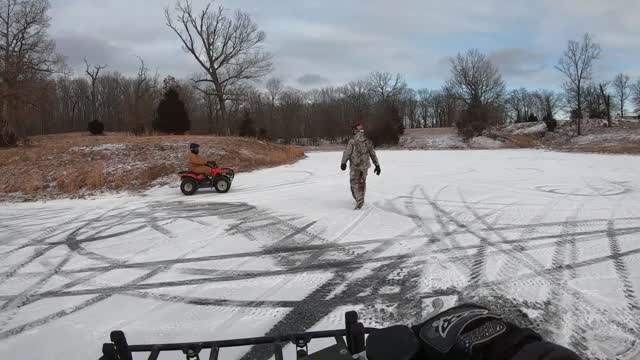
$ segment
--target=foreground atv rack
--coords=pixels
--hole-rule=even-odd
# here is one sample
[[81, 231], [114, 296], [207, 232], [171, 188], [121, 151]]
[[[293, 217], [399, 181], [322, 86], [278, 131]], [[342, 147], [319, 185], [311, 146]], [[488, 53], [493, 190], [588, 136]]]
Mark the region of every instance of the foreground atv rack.
[[[352, 354], [359, 354], [365, 350], [365, 334], [369, 334], [376, 329], [364, 328], [362, 323], [358, 322], [358, 314], [354, 311], [345, 313], [346, 329], [300, 333], [281, 336], [274, 336], [227, 340], [203, 342], [165, 344], [143, 345], [128, 345], [126, 337], [122, 331], [113, 331], [110, 336], [112, 343], [103, 344], [102, 351], [103, 355], [99, 360], [132, 360], [134, 352], [149, 352], [148, 360], [157, 360], [161, 352], [180, 351], [185, 355], [187, 360], [200, 360], [200, 352], [204, 349], [211, 349], [208, 360], [218, 360], [219, 349], [233, 347], [271, 344], [276, 360], [283, 360], [283, 346], [291, 341], [297, 348], [296, 359], [319, 360], [352, 360]], [[308, 344], [312, 339], [335, 338], [336, 344], [312, 354], [308, 353]]]

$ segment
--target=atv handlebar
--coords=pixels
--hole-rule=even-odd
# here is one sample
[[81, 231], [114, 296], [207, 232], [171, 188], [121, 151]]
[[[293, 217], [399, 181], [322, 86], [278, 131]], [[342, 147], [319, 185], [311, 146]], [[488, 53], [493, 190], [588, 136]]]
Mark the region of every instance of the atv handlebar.
[[[99, 360], [133, 360], [132, 353], [145, 352], [149, 353], [148, 360], [156, 360], [161, 352], [176, 351], [181, 351], [188, 360], [199, 360], [201, 349], [211, 349], [208, 360], [218, 360], [219, 350], [223, 348], [271, 344], [276, 360], [283, 360], [283, 345], [291, 343], [296, 346], [296, 358], [310, 360], [329, 360], [352, 359], [352, 355], [362, 353], [365, 349], [365, 334], [382, 334], [385, 330], [373, 328], [366, 328], [358, 320], [358, 314], [354, 311], [345, 313], [345, 329], [297, 333], [280, 336], [270, 336], [238, 339], [200, 342], [141, 345], [129, 345], [123, 331], [113, 331], [110, 337], [112, 342], [103, 344], [102, 351], [103, 355]], [[311, 340], [322, 338], [335, 338], [336, 344], [312, 354], [308, 353], [308, 345]], [[377, 338], [376, 341], [392, 341], [388, 346], [393, 348], [394, 336], [387, 333]], [[377, 359], [386, 359], [386, 356], [373, 356]], [[402, 348], [396, 350], [402, 353]], [[395, 355], [393, 359], [400, 359]]]

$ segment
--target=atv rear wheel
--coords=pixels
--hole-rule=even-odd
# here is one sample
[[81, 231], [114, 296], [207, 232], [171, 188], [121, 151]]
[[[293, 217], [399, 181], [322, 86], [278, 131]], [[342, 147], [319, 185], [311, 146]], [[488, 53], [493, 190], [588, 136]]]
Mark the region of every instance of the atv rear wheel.
[[217, 192], [220, 193], [225, 193], [229, 191], [231, 184], [231, 182], [225, 177], [219, 177], [214, 180], [214, 186]]
[[183, 179], [180, 187], [183, 194], [188, 196], [192, 195], [198, 190], [198, 186], [197, 182], [193, 179]]

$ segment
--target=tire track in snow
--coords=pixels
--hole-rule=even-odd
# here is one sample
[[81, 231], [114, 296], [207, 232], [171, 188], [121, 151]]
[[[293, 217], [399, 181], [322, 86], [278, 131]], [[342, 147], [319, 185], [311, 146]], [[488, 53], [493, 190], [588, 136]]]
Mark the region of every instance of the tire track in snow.
[[[539, 233], [540, 227], [534, 226], [528, 226], [532, 223], [537, 224], [541, 223], [550, 212], [550, 210], [557, 206], [568, 196], [563, 196], [565, 197], [553, 199], [552, 201], [546, 203], [542, 209], [538, 211], [538, 214], [533, 217], [529, 223], [523, 226], [517, 237], [522, 242], [511, 242], [514, 244], [518, 244], [523, 243], [528, 244], [532, 241], [539, 239], [543, 240], [548, 239], [556, 239], [558, 234], [534, 236], [532, 235]], [[498, 269], [496, 277], [499, 279], [510, 275], [516, 273], [521, 264], [516, 261], [510, 261], [507, 258]], [[542, 249], [553, 246], [555, 247], [555, 244], [550, 244], [549, 246], [532, 248], [531, 246], [525, 248], [523, 245], [520, 251], [524, 253], [531, 250]], [[538, 285], [543, 286], [544, 282], [540, 279], [535, 279]], [[544, 302], [536, 302], [536, 306], [545, 307]], [[501, 227], [492, 227], [493, 231], [502, 231]], [[502, 244], [507, 242], [501, 239]]]
[[[546, 327], [553, 326], [554, 323], [562, 322], [571, 326], [569, 344], [571, 348], [579, 352], [584, 356], [585, 352], [588, 348], [585, 337], [586, 329], [575, 322], [567, 322], [563, 320], [563, 315], [567, 315], [566, 307], [560, 299], [561, 297], [572, 296], [560, 290], [566, 289], [569, 281], [575, 278], [575, 268], [561, 272], [553, 273], [551, 277], [551, 294], [550, 299], [545, 302], [546, 304], [542, 322]], [[559, 267], [564, 265], [568, 250], [571, 250], [572, 263], [577, 262], [577, 245], [571, 231], [563, 228], [563, 236], [555, 242], [555, 250], [553, 259], [554, 267]], [[538, 270], [544, 269], [544, 266], [525, 252], [521, 252], [521, 255], [530, 259], [532, 264], [536, 264]], [[575, 315], [576, 307], [570, 308], [568, 313], [577, 318]], [[519, 260], [512, 258], [508, 261], [515, 264]], [[578, 209], [572, 218], [577, 218]], [[504, 238], [499, 232], [495, 232], [499, 237]], [[511, 251], [506, 254], [513, 254]], [[572, 303], [571, 299], [567, 302]], [[536, 271], [533, 267], [531, 270]], [[552, 306], [554, 310], [550, 309]]]
[[[68, 235], [64, 243], [72, 252], [68, 254], [69, 258], [72, 254], [77, 253], [104, 262], [115, 264], [121, 264], [120, 260], [113, 259], [93, 252], [88, 251], [81, 246], [81, 241], [78, 240], [78, 233], [87, 227], [90, 222], [96, 222], [99, 220], [115, 216], [117, 221], [121, 220], [123, 216], [130, 216], [132, 212], [140, 209], [128, 209], [126, 214], [113, 215], [111, 209], [97, 217], [86, 222]], [[0, 333], [0, 338], [12, 336], [34, 327], [42, 325], [56, 319], [75, 312], [92, 305], [105, 299], [113, 294], [105, 293], [97, 296], [75, 307], [64, 310]], [[63, 243], [57, 243], [35, 252], [37, 253], [11, 269], [2, 275], [6, 278], [13, 276], [22, 268], [52, 249]], [[56, 290], [65, 290], [80, 284], [94, 279], [104, 273], [92, 273], [68, 283]], [[20, 306], [35, 302], [40, 299], [46, 297], [41, 293], [26, 297], [20, 294], [13, 299], [20, 299]], [[152, 277], [160, 271], [164, 271], [170, 268], [169, 266], [161, 266], [155, 269], [152, 269], [145, 275], [137, 279], [138, 284]], [[94, 236], [103, 232], [111, 227], [107, 225], [94, 232]], [[38, 285], [43, 286], [50, 278], [46, 277], [38, 281]], [[124, 233], [116, 233], [102, 237], [105, 239], [119, 236]], [[10, 301], [3, 304], [3, 306], [8, 307], [16, 301]], [[66, 265], [66, 261], [58, 267], [61, 268], [53, 270], [58, 271]], [[134, 279], [130, 284], [137, 283]]]
[[[13, 328], [5, 330], [0, 332], [0, 341], [10, 337], [15, 336], [29, 330], [46, 324], [50, 322], [73, 314], [98, 303], [110, 298], [113, 294], [106, 293], [95, 296], [79, 304], [56, 312]], [[160, 267], [130, 281], [129, 284], [133, 284], [142, 282], [152, 277], [165, 270], [165, 267]]]
[[6, 325], [15, 317], [22, 307], [30, 303], [30, 299], [35, 296], [33, 293], [37, 291], [41, 288], [63, 268], [71, 259], [73, 255], [72, 253], [68, 253], [63, 258], [56, 266], [39, 279], [35, 284], [31, 285], [14, 297], [7, 300], [0, 308], [0, 313], [6, 313], [0, 324], [0, 329], [5, 329]]
[[[535, 276], [539, 276], [544, 280], [549, 282], [551, 286], [554, 286], [554, 279], [544, 275], [547, 272], [539, 269], [544, 269], [543, 265], [539, 263], [536, 259], [525, 253], [520, 253], [510, 248], [506, 253], [512, 256], [514, 261], [519, 261], [529, 268]], [[579, 292], [568, 287], [565, 290], [579, 302], [584, 306], [590, 305], [603, 319], [609, 319], [611, 315], [618, 315], [620, 320], [626, 318], [617, 311], [613, 310], [609, 312], [604, 312], [596, 307]], [[570, 270], [574, 268], [566, 265], [558, 265], [552, 268], [556, 270], [551, 273], [552, 275], [556, 273], [557, 269]], [[637, 335], [638, 333], [638, 327], [635, 323], [635, 328], [630, 328], [627, 326], [622, 325], [622, 329], [627, 329]], [[483, 236], [474, 231], [469, 228], [469, 233], [477, 237]], [[592, 265], [592, 262], [583, 262], [582, 266]], [[450, 217], [450, 220], [456, 223], [460, 223], [457, 219]], [[605, 261], [610, 258], [607, 257], [600, 259], [600, 262]], [[500, 282], [493, 282], [492, 287], [502, 283]], [[621, 325], [619, 320], [612, 321], [617, 325]], [[499, 237], [504, 238], [499, 232], [495, 232]], [[488, 286], [489, 282], [481, 285], [484, 287]], [[580, 333], [587, 330], [581, 327]], [[574, 333], [578, 339], [581, 334]], [[490, 242], [490, 246], [494, 247], [496, 245]], [[440, 208], [435, 202], [433, 206]], [[446, 217], [448, 213], [444, 211], [443, 213]], [[627, 252], [630, 254], [634, 252]], [[516, 278], [520, 278], [518, 275]]]
[[[302, 300], [297, 303], [287, 315], [266, 334], [280, 332], [284, 329], [296, 331], [305, 331], [331, 312], [336, 305], [327, 306], [326, 299], [336, 300], [340, 299], [344, 300], [344, 290], [336, 293], [338, 289], [343, 288], [348, 289], [353, 288], [354, 284], [348, 282], [358, 269], [365, 265], [380, 261], [376, 257], [392, 246], [392, 241], [381, 244], [359, 256], [357, 261], [353, 258], [342, 261], [344, 268], [339, 272], [333, 272], [333, 277], [327, 281]], [[318, 265], [317, 261], [329, 250], [322, 249], [315, 251], [296, 265], [298, 266], [319, 266], [324, 270], [329, 270], [327, 261]], [[331, 243], [338, 241], [346, 236], [352, 231], [370, 215], [373, 208], [361, 214], [342, 231]], [[267, 359], [273, 354], [269, 349], [252, 347], [243, 359]], [[375, 272], [376, 278], [380, 279], [385, 276], [379, 273], [378, 267]], [[357, 283], [370, 283], [365, 278]], [[282, 284], [276, 284], [273, 289], [280, 288]], [[287, 273], [292, 274], [292, 268], [288, 267]], [[338, 253], [347, 249], [340, 247]], [[395, 270], [398, 266], [394, 266], [389, 270]], [[346, 255], [356, 256], [356, 253]], [[278, 246], [279, 241], [273, 245]]]
[[[637, 297], [635, 289], [630, 279], [630, 274], [624, 259], [619, 256], [621, 250], [618, 236], [623, 235], [620, 231], [616, 229], [615, 223], [616, 219], [615, 214], [620, 208], [620, 204], [628, 198], [628, 193], [623, 197], [618, 197], [616, 201], [611, 201], [611, 198], [600, 196], [604, 199], [612, 202], [612, 209], [610, 219], [607, 223], [606, 227], [607, 231], [606, 233], [608, 241], [610, 253], [614, 256], [613, 262], [614, 268], [623, 288], [622, 291], [627, 301], [627, 305], [630, 311], [635, 314], [634, 318], [640, 318], [640, 302]], [[622, 184], [622, 185], [628, 189], [632, 189], [625, 184]], [[600, 179], [608, 183], [612, 182], [602, 179]], [[615, 183], [613, 184], [620, 186], [621, 184]]]
[[[453, 234], [453, 232], [461, 227], [455, 226], [454, 230], [451, 230], [448, 225], [443, 220], [439, 213], [432, 208], [436, 221], [440, 227], [440, 234], [436, 234], [428, 223], [419, 216], [415, 207], [415, 196], [411, 196], [411, 200], [408, 204], [405, 202], [409, 214], [416, 225], [429, 239], [427, 243], [422, 246], [426, 248], [431, 241], [431, 239], [435, 239], [443, 247], [447, 245], [459, 248], [462, 247]], [[460, 278], [466, 278], [467, 274], [470, 270], [468, 266], [468, 260], [464, 259], [461, 264], [454, 263], [454, 269]], [[422, 187], [415, 186], [411, 193], [413, 195], [420, 189], [424, 198], [428, 197]], [[444, 186], [437, 191], [435, 196], [438, 197], [448, 186]], [[442, 266], [442, 261], [437, 261], [438, 265]], [[464, 251], [464, 255], [469, 255], [468, 251]]]
[[[41, 318], [7, 330], [0, 333], [0, 340], [19, 334], [35, 327], [41, 326], [52, 321], [69, 315], [107, 299], [115, 294], [115, 292], [103, 292], [77, 305], [65, 309]], [[164, 265], [155, 268], [127, 283], [123, 288], [133, 285], [139, 285], [157, 275], [172, 268], [170, 266]], [[104, 273], [93, 273], [70, 282], [53, 291], [58, 294], [62, 293], [61, 289], [68, 289], [77, 285], [94, 280], [98, 276]], [[208, 246], [208, 243], [198, 248], [192, 249], [196, 251], [204, 247]], [[177, 258], [184, 257], [193, 250], [191, 250]], [[44, 294], [36, 294], [40, 298]]]
[[[307, 252], [319, 249], [333, 249], [336, 244], [321, 244], [319, 245], [309, 245], [305, 247], [274, 249], [272, 251], [240, 253], [225, 255], [218, 255], [202, 257], [178, 259], [154, 261], [137, 263], [125, 263], [118, 265], [113, 265], [60, 271], [60, 274], [74, 274], [88, 272], [102, 272], [120, 269], [130, 269], [154, 267], [164, 265], [185, 264], [218, 260], [247, 257], [248, 258], [274, 254], [287, 254], [291, 252]], [[391, 238], [380, 240], [373, 240], [357, 241], [352, 244], [344, 243], [345, 246], [359, 246], [365, 244], [372, 244], [382, 242], [394, 242], [398, 240], [402, 240], [413, 239], [413, 240], [424, 239], [423, 235], [418, 237], [400, 238]], [[530, 239], [508, 240], [501, 242], [492, 242], [495, 244], [508, 244], [528, 242], [535, 240], [544, 240], [556, 238], [558, 234], [534, 237]], [[444, 254], [460, 250], [473, 250], [478, 248], [478, 245], [470, 245], [468, 246], [452, 247], [432, 250], [429, 252], [435, 254], [440, 253]], [[640, 232], [640, 228], [634, 227], [616, 230], [617, 234], [636, 234]], [[575, 236], [598, 235], [606, 233], [606, 230], [595, 230], [576, 233]], [[543, 244], [529, 249], [542, 249], [551, 247], [555, 244]], [[499, 249], [488, 254], [509, 252], [512, 249]], [[26, 277], [43, 275], [39, 272], [23, 275]], [[426, 252], [415, 252], [416, 256], [429, 254]], [[241, 280], [245, 274], [240, 274], [237, 279]], [[579, 241], [592, 241], [589, 237]], [[327, 263], [328, 268], [332, 267], [334, 263]], [[271, 276], [271, 273], [265, 273], [265, 276]], [[246, 274], [253, 274], [251, 271]]]
[[[470, 267], [470, 284], [479, 284], [482, 280], [486, 280], [486, 266], [488, 255], [488, 251], [490, 243], [491, 242], [488, 237], [483, 237], [480, 241], [480, 245], [477, 250]], [[473, 216], [477, 220], [482, 224], [485, 224], [486, 229], [493, 233], [492, 229], [499, 219], [497, 216], [492, 225], [487, 222], [487, 216], [483, 216], [477, 212], [477, 210], [471, 207], [458, 187], [458, 195], [463, 202], [464, 206]]]
[[[355, 247], [384, 242], [392, 242], [400, 240], [406, 241], [411, 240], [416, 241], [420, 241], [424, 239], [424, 235], [416, 235], [414, 236], [405, 236], [345, 242], [338, 244], [329, 243], [325, 244], [313, 244], [304, 246], [286, 247], [276, 247], [266, 250], [248, 252], [185, 258], [186, 259], [172, 259], [129, 263], [117, 265], [109, 265], [62, 271], [62, 273], [78, 273], [94, 271], [102, 271], [119, 269], [153, 267], [158, 265], [181, 264], [203, 262], [237, 258], [266, 256], [278, 254], [287, 254], [299, 252], [307, 252], [322, 249], [334, 249], [342, 247]], [[556, 239], [560, 234], [534, 236], [529, 238], [508, 239], [503, 241], [494, 241], [493, 244], [517, 244]], [[476, 250], [480, 245], [462, 245], [433, 250], [436, 253], [445, 253], [464, 250]], [[607, 229], [600, 230], [580, 231], [573, 234], [576, 237], [582, 237], [602, 235], [606, 235]], [[617, 235], [623, 235], [636, 234], [640, 233], [640, 227], [635, 227], [616, 228]], [[448, 231], [444, 235], [469, 233], [465, 230], [463, 231]], [[37, 272], [27, 274], [24, 276], [36, 276], [43, 273]], [[539, 249], [546, 248], [543, 246], [553, 246], [553, 244], [539, 246]], [[477, 229], [478, 232], [488, 232], [484, 229]], [[495, 227], [494, 230], [500, 230], [505, 228]], [[578, 240], [576, 241], [591, 241], [590, 239]]]
[[12, 254], [16, 252], [25, 248], [35, 246], [39, 246], [47, 240], [52, 237], [60, 235], [69, 230], [67, 229], [59, 230], [62, 228], [83, 218], [87, 214], [83, 214], [72, 218], [60, 224], [47, 228], [36, 237], [28, 241], [24, 244], [3, 253], [0, 256], [4, 256]]
[[621, 252], [613, 219], [607, 225], [607, 236], [609, 243], [609, 247], [613, 260], [614, 267], [618, 277], [622, 283], [624, 295], [628, 302], [629, 310], [637, 314], [640, 310], [640, 304], [633, 284], [630, 280], [630, 273], [623, 258], [620, 256]]
[[[417, 259], [414, 257], [406, 257], [404, 258], [395, 258], [397, 259], [390, 258], [386, 258], [379, 262], [384, 264], [384, 261], [399, 261], [393, 264], [401, 264], [397, 266], [399, 267], [404, 266], [404, 261], [414, 261]], [[458, 250], [452, 249], [446, 249], [449, 252], [445, 252], [444, 249], [440, 249], [442, 254], [448, 253], [452, 251], [465, 251], [473, 248], [469, 246], [458, 246]], [[349, 270], [354, 268], [346, 265], [346, 259], [342, 264], [336, 263], [331, 263], [328, 265], [335, 265], [337, 269], [342, 269]], [[329, 249], [335, 245], [332, 244], [323, 244], [327, 247], [319, 248], [310, 248], [311, 250], [306, 251], [312, 251], [323, 250], [329, 251]], [[457, 231], [456, 227], [457, 225], [449, 220], [449, 225], [454, 227], [453, 233], [462, 234], [469, 232], [465, 230]], [[508, 239], [501, 243], [508, 244], [516, 244], [520, 241], [521, 242], [528, 241], [523, 239], [518, 239], [514, 240]], [[290, 246], [291, 253], [296, 251], [297, 243], [303, 244], [303, 240], [299, 242], [294, 242], [294, 246]], [[376, 283], [376, 288], [378, 288], [378, 292], [381, 285], [385, 284], [385, 281], [380, 282], [379, 278]], [[619, 253], [615, 258], [620, 258], [628, 255], [625, 253]], [[130, 292], [131, 296], [136, 296], [140, 294], [137, 290], [131, 293]], [[146, 268], [155, 266], [154, 265], [153, 263], [146, 263]], [[386, 242], [390, 243], [398, 239], [387, 239]], [[205, 301], [202, 299], [191, 299], [196, 303], [199, 301]], [[256, 233], [254, 232], [260, 229], [254, 229], [256, 228], [248, 230], [252, 233]], [[536, 227], [541, 228], [548, 225], [542, 224]], [[262, 304], [258, 306], [271, 306], [271, 304]], [[494, 230], [501, 228], [500, 226], [494, 226]], [[315, 246], [315, 244], [308, 244], [307, 247]], [[439, 214], [440, 218], [444, 218], [444, 214]], [[476, 230], [478, 232], [483, 234], [487, 232]], [[118, 266], [113, 266], [112, 269], [121, 268]], [[286, 253], [282, 252], [283, 253], [279, 253], [284, 257]], [[504, 249], [500, 249], [496, 251], [507, 251]], [[555, 271], [561, 271], [564, 269], [560, 268]], [[304, 248], [306, 247], [300, 244], [300, 248]], [[545, 235], [537, 238], [543, 239]], [[106, 270], [109, 267], [101, 267]], [[173, 300], [180, 301], [174, 297]], [[483, 213], [482, 215], [478, 214], [481, 216], [487, 215]], [[575, 233], [578, 233], [574, 231], [574, 237], [576, 237]], [[594, 235], [599, 233], [594, 231]], [[282, 237], [286, 236], [286, 234], [282, 234]], [[378, 296], [382, 296], [384, 294], [378, 294]], [[409, 279], [412, 277], [410, 276], [405, 279]], [[339, 248], [339, 246], [335, 246], [334, 248]], [[122, 266], [127, 266], [127, 264], [123, 264]], [[215, 301], [215, 299], [210, 299], [211, 301]], [[580, 240], [581, 239], [576, 239], [576, 242]], [[511, 228], [519, 228], [515, 226]], [[616, 229], [616, 231], [620, 231], [620, 229]], [[628, 231], [636, 231], [632, 229]], [[354, 265], [362, 265], [357, 263]], [[369, 299], [373, 300], [376, 298], [371, 298]], [[584, 231], [586, 236], [587, 231]], [[488, 255], [491, 253], [489, 252], [486, 254]], [[162, 265], [156, 263], [155, 265]], [[185, 299], [186, 302], [190, 300]], [[438, 251], [437, 249], [432, 251]], [[574, 268], [578, 268], [576, 265]], [[392, 300], [389, 297], [388, 300]], [[308, 241], [309, 239], [304, 238]], [[346, 292], [349, 293], [350, 291]], [[184, 217], [187, 218], [189, 217]], [[508, 227], [510, 226], [505, 226]], [[496, 243], [498, 242], [493, 242]], [[180, 262], [175, 262], [178, 263]], [[205, 305], [207, 304], [202, 304]], [[406, 310], [409, 311], [411, 310]]]
[[[22, 269], [58, 246], [59, 245], [53, 244], [37, 250], [31, 255], [19, 263], [12, 266], [5, 272], [0, 275], [0, 283], [1, 283], [11, 278], [16, 274]], [[84, 224], [77, 228], [72, 231], [70, 235], [75, 234], [85, 227], [89, 225], [89, 220], [85, 220]], [[98, 218], [107, 214], [110, 210], [98, 216]], [[41, 241], [39, 242], [47, 241], [40, 238], [34, 241]]]
[[[428, 202], [435, 215], [436, 221], [445, 232], [445, 237], [454, 248], [461, 248], [460, 243], [455, 240], [455, 235], [451, 236], [452, 232], [446, 222], [445, 219], [453, 224], [454, 229], [461, 229], [461, 234], [468, 234], [472, 226], [478, 222], [486, 222], [486, 218], [499, 213], [504, 209], [508, 207], [507, 205], [488, 212], [483, 216], [476, 213], [473, 219], [466, 224], [464, 224], [459, 221], [454, 221], [451, 219], [456, 219], [455, 215], [438, 205], [436, 201], [432, 200], [423, 188], [420, 188], [424, 199]], [[488, 242], [480, 238], [480, 244], [473, 247], [477, 250], [473, 259], [464, 262], [467, 268], [468, 276], [465, 276], [471, 284], [479, 284], [481, 279], [481, 273], [485, 260]], [[469, 205], [465, 205], [466, 209]], [[461, 200], [466, 203], [464, 199]]]
[[[586, 356], [585, 351], [589, 348], [585, 345], [586, 341], [584, 336], [586, 330], [574, 321], [566, 320], [571, 318], [580, 319], [577, 315], [578, 307], [575, 303], [577, 299], [574, 298], [569, 294], [561, 289], [569, 288], [571, 282], [576, 276], [576, 269], [572, 268], [567, 271], [553, 273], [551, 276], [550, 293], [548, 300], [546, 302], [548, 305], [542, 315], [542, 321], [547, 324], [550, 328], [559, 330], [561, 327], [568, 328], [569, 337], [568, 342], [571, 348], [582, 356]], [[554, 244], [555, 248], [551, 266], [555, 268], [569, 264], [577, 263], [578, 259], [577, 252], [577, 247], [575, 238], [572, 234], [575, 229], [575, 224], [566, 224], [562, 229], [562, 236], [557, 239]], [[567, 220], [572, 221], [577, 219], [579, 214], [584, 206], [583, 202]]]

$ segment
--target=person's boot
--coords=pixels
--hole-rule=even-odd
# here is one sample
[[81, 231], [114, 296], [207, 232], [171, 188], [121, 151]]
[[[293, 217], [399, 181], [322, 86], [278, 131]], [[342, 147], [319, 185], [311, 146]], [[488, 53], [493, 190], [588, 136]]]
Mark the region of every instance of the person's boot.
[[355, 210], [360, 210], [363, 206], [364, 204], [364, 200], [360, 200], [356, 202]]

